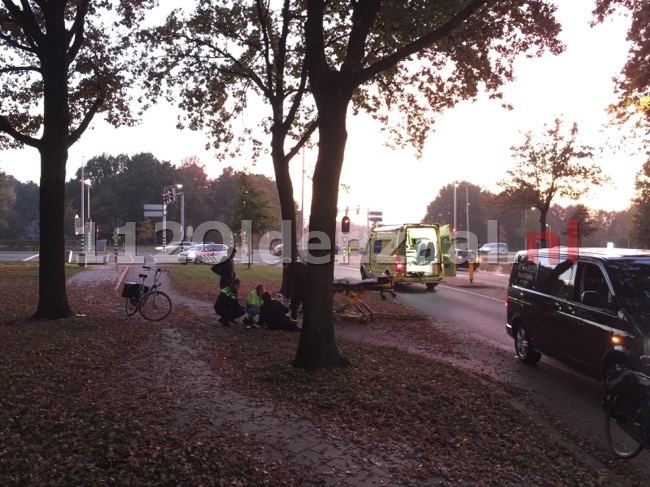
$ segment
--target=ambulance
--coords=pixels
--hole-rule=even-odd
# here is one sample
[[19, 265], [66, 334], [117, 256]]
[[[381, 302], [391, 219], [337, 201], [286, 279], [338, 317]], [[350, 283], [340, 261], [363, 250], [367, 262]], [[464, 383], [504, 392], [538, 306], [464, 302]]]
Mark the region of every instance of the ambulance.
[[395, 287], [403, 283], [420, 283], [425, 285], [428, 289], [433, 290], [445, 276], [456, 276], [456, 270], [455, 265], [449, 257], [449, 250], [452, 244], [450, 225], [409, 223], [396, 225], [379, 225], [372, 230], [367, 243], [361, 255], [361, 261], [360, 272], [363, 279], [372, 278], [388, 274], [392, 276]]

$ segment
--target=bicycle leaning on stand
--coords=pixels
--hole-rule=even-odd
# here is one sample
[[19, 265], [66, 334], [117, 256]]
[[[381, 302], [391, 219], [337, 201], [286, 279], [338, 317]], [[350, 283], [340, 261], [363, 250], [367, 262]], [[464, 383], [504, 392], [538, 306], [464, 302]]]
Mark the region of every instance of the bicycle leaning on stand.
[[143, 283], [130, 282], [126, 282], [123, 287], [122, 296], [126, 298], [126, 312], [129, 317], [139, 311], [144, 318], [151, 321], [159, 321], [164, 319], [170, 314], [172, 307], [172, 303], [170, 297], [158, 288], [162, 285], [158, 282], [160, 274], [170, 272], [163, 269], [144, 266], [142, 267], [149, 271], [154, 271], [154, 280], [151, 287], [145, 285], [148, 274], [138, 274]]
[[[621, 364], [610, 369], [605, 377], [606, 392], [603, 396], [602, 403], [606, 413], [605, 426], [608, 444], [613, 452], [620, 458], [629, 459], [636, 457], [644, 449], [650, 449], [650, 376], [638, 371], [630, 369]], [[643, 365], [650, 366], [650, 356], [642, 356], [640, 360]]]

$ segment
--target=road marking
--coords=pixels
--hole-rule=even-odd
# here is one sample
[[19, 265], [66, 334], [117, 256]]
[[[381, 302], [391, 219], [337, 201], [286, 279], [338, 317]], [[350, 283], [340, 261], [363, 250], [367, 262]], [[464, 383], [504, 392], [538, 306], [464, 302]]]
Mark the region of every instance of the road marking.
[[439, 287], [447, 289], [456, 290], [454, 291], [462, 292], [473, 295], [482, 297], [483, 298], [493, 300], [497, 302], [503, 303], [505, 299], [500, 299], [487, 296], [481, 294], [476, 292], [464, 290], [450, 286], [442, 285], [442, 283]]
[[31, 260], [38, 257], [39, 255], [40, 254], [36, 254], [27, 258], [21, 260], [24, 262]]

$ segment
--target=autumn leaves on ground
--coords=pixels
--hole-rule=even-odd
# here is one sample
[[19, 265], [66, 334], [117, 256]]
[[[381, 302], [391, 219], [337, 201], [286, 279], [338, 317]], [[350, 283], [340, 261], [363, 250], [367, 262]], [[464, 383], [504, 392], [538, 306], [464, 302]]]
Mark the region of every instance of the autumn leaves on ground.
[[[180, 425], [172, 421], [172, 411], [182, 403], [180, 374], [162, 375], [156, 356], [155, 337], [171, 329], [209, 365], [219, 384], [206, 383], [203, 387], [223, 387], [275, 408], [268, 414], [290, 413], [309, 422], [316, 431], [336, 436], [341, 444], [353, 443], [369, 454], [408, 458], [408, 462], [385, 466], [397, 480], [416, 485], [419, 479], [439, 477], [442, 485], [565, 485], [612, 485], [611, 473], [584, 464], [573, 454], [545, 434], [533, 421], [512, 404], [512, 398], [494, 383], [404, 350], [427, 344], [429, 349], [453, 353], [452, 344], [422, 317], [393, 301], [370, 296], [369, 302], [379, 315], [375, 322], [336, 321], [338, 344], [353, 365], [347, 368], [309, 373], [290, 367], [297, 345], [298, 333], [216, 327], [214, 316], [195, 315], [190, 308], [176, 301], [169, 320], [156, 324], [125, 316], [122, 298], [114, 285], [69, 285], [69, 299], [76, 316], [59, 322], [30, 321], [37, 299], [37, 267], [32, 265], [0, 265], [0, 291], [2, 298], [0, 373], [0, 467], [2, 485], [318, 485], [322, 483], [315, 468], [261, 458], [255, 440], [231, 425], [212, 429], [211, 435], [194, 435], [204, 417]], [[176, 292], [207, 301], [214, 299], [215, 281], [186, 280], [174, 286]], [[257, 283], [245, 280], [242, 297]], [[394, 339], [395, 347], [371, 345]], [[93, 272], [70, 268], [68, 272]], [[279, 283], [268, 281], [268, 289]]]

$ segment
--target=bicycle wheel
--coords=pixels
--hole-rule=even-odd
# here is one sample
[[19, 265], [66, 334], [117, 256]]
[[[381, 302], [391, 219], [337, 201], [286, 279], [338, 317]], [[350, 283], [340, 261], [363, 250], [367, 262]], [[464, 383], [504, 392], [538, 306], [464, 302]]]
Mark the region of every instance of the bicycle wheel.
[[619, 457], [623, 459], [631, 459], [637, 456], [642, 451], [644, 447], [640, 444], [621, 427], [618, 419], [611, 417], [609, 408], [606, 410], [605, 427], [608, 444], [613, 452]]
[[143, 296], [140, 306], [140, 311], [143, 317], [151, 321], [159, 321], [165, 319], [170, 314], [172, 306], [171, 298], [163, 292], [159, 291], [152, 291]]
[[126, 312], [128, 316], [132, 316], [133, 315], [138, 311], [139, 306], [139, 301], [135, 298], [126, 298]]

